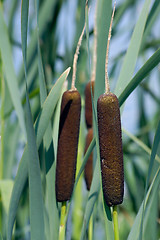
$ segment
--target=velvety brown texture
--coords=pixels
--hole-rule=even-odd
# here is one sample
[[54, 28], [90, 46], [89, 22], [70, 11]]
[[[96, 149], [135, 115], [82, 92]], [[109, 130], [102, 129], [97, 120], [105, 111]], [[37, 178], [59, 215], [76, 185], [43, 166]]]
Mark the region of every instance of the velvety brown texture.
[[120, 116], [119, 103], [117, 97], [112, 93], [104, 94], [100, 96], [97, 103], [98, 123], [99, 136], [100, 154], [101, 163], [102, 183], [104, 198], [108, 206], [116, 205], [121, 204], [123, 200], [124, 188], [124, 181], [123, 158], [122, 146], [121, 129], [121, 125]]
[[77, 90], [71, 91], [65, 91], [62, 97], [61, 110], [59, 129], [58, 147], [57, 151], [57, 155], [56, 178], [56, 197], [58, 202], [66, 201], [70, 199], [71, 197], [75, 180], [76, 165], [77, 159], [77, 153], [79, 133], [80, 118], [81, 108], [81, 98], [79, 93]]
[[92, 126], [92, 105], [91, 90], [91, 83], [92, 85], [92, 91], [94, 95], [94, 83], [95, 82], [91, 81], [87, 83], [85, 90], [85, 116], [87, 128], [93, 127]]
[[[92, 151], [87, 161], [84, 172], [85, 181], [86, 183], [87, 189], [89, 192], [91, 184], [93, 175], [93, 153]], [[88, 131], [88, 133], [86, 137], [85, 152], [86, 153], [91, 142], [93, 138], [93, 130], [91, 127]]]

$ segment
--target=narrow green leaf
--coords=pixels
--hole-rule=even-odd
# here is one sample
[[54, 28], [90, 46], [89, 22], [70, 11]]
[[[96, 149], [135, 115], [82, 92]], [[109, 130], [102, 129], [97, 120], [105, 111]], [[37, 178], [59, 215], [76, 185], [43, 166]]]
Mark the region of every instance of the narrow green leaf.
[[[42, 4], [39, 15], [39, 32], [40, 36], [42, 34], [52, 15], [54, 11], [56, 4], [57, 1], [55, 0], [47, 0], [42, 3]], [[33, 31], [33, 36], [32, 34], [31, 39], [28, 47], [27, 60], [27, 67], [28, 65], [28, 64], [31, 60], [36, 49], [37, 39], [37, 35], [36, 31]], [[23, 66], [22, 66], [19, 73], [18, 78], [18, 82], [22, 80], [23, 78], [24, 73]]]
[[125, 101], [127, 98], [139, 84], [149, 73], [153, 68], [157, 66], [160, 61], [160, 47], [148, 60], [141, 68], [136, 74], [130, 81], [121, 94], [120, 93], [119, 100], [119, 104], [122, 105]]
[[5, 148], [4, 159], [5, 163], [4, 166], [4, 178], [12, 178], [12, 173], [13, 167], [15, 163], [16, 150], [18, 142], [20, 131], [19, 125], [17, 123], [13, 125], [8, 122], [10, 121], [6, 121], [7, 127], [6, 129], [5, 127], [4, 140], [4, 150]]
[[[142, 214], [143, 209], [143, 205], [144, 201], [143, 201], [140, 207], [137, 216], [136, 214], [136, 218], [133, 225], [128, 237], [127, 240], [137, 240], [138, 238], [139, 233], [140, 229]], [[157, 191], [157, 189], [160, 183], [160, 166], [157, 171], [151, 184], [146, 196], [145, 206], [145, 208], [147, 204], [150, 197], [150, 196], [155, 197], [153, 196]]]
[[9, 204], [11, 196], [13, 185], [13, 181], [11, 180], [0, 180], [0, 189], [1, 201], [7, 215], [8, 215], [9, 208]]
[[155, 0], [149, 15], [147, 20], [144, 33], [141, 45], [142, 49], [143, 47], [143, 46], [146, 40], [146, 38], [152, 29], [153, 25], [159, 14], [160, 10], [160, 2], [159, 0]]
[[136, 240], [139, 236], [139, 239], [142, 239], [142, 234], [143, 218], [145, 214], [145, 211], [146, 207], [151, 191], [153, 187], [157, 189], [158, 185], [160, 182], [160, 178], [157, 179], [160, 173], [160, 166], [158, 169], [156, 173], [148, 191], [147, 193], [147, 189], [150, 177], [153, 166], [154, 160], [157, 152], [158, 146], [160, 142], [160, 122], [159, 122], [155, 136], [152, 151], [150, 161], [147, 178], [146, 183], [145, 194], [144, 199], [142, 203], [138, 213], [135, 220], [134, 224], [129, 235], [128, 240], [132, 240], [132, 239]]
[[22, 0], [21, 17], [21, 30], [22, 46], [22, 50], [24, 65], [25, 72], [26, 88], [26, 119], [27, 141], [27, 156], [28, 164], [29, 186], [29, 205], [30, 213], [31, 239], [34, 240], [44, 240], [45, 236], [44, 225], [44, 213], [43, 211], [44, 207], [42, 195], [42, 185], [41, 180], [39, 160], [38, 151], [36, 143], [36, 138], [32, 120], [32, 115], [31, 110], [28, 93], [27, 86], [27, 68], [26, 64], [27, 64], [26, 60], [27, 44], [27, 38], [28, 20], [28, 16], [29, 0]]
[[143, 7], [141, 14], [135, 27], [132, 36], [129, 47], [128, 46], [127, 52], [125, 56], [121, 70], [117, 83], [116, 87], [115, 92], [117, 95], [118, 96], [122, 93], [126, 86], [129, 82], [133, 75], [137, 59], [141, 43], [144, 30], [148, 14], [151, 1], [152, 0], [146, 0]]
[[16, 77], [13, 65], [12, 57], [11, 48], [9, 41], [9, 39], [5, 23], [2, 10], [2, 5], [0, 8], [0, 30], [1, 34], [0, 41], [0, 45], [1, 55], [3, 63], [4, 71], [6, 78], [5, 78], [7, 82], [10, 94], [14, 107], [16, 111], [20, 126], [23, 132], [26, 141], [26, 131], [24, 118], [24, 114], [23, 109], [21, 103], [21, 99], [19, 91]]
[[32, 116], [29, 102], [29, 98], [27, 96], [27, 115], [26, 119], [27, 119], [26, 123], [27, 131], [27, 140], [28, 144], [27, 146], [28, 150], [27, 153], [28, 163], [29, 169], [28, 167], [29, 173], [29, 194], [30, 214], [31, 235], [31, 239], [36, 240], [44, 240], [44, 235], [45, 237], [44, 230], [44, 218], [43, 207], [42, 188], [39, 161], [37, 145], [36, 144], [36, 138], [35, 134], [32, 120]]
[[[151, 155], [151, 151], [152, 152], [150, 148], [139, 139], [135, 136], [126, 130], [127, 129], [122, 128], [122, 131], [131, 139], [139, 146], [146, 152], [150, 155]], [[155, 157], [155, 160], [159, 162], [160, 164], [160, 158], [157, 154]]]
[[105, 85], [105, 65], [106, 51], [108, 35], [109, 28], [111, 16], [112, 6], [112, 1], [110, 0], [99, 0], [97, 3], [97, 58], [96, 75], [94, 95], [94, 99], [95, 103], [96, 103], [99, 96], [104, 93]]
[[24, 64], [25, 72], [25, 76], [27, 73], [26, 59], [27, 49], [27, 38], [28, 22], [28, 12], [29, 4], [29, 0], [22, 0], [21, 9], [21, 31], [22, 47], [22, 51]]
[[[153, 168], [155, 158], [157, 151], [160, 141], [160, 121], [159, 121], [155, 136], [152, 149], [150, 161], [148, 171], [146, 182], [145, 191], [144, 199], [145, 199], [147, 192], [148, 187], [150, 178], [151, 177], [151, 173]], [[144, 214], [144, 204], [143, 206], [142, 219], [141, 224], [141, 228], [139, 236], [139, 240], [142, 239], [143, 231], [143, 222], [144, 218], [143, 220]]]
[[[35, 125], [36, 131], [37, 147], [39, 148], [45, 132], [48, 126], [48, 124], [52, 116], [61, 92], [62, 86], [68, 75], [70, 71], [69, 67], [60, 77], [55, 84], [51, 90], [50, 93], [45, 101], [43, 105], [42, 110], [37, 120]], [[27, 150], [28, 152], [27, 147], [26, 147], [21, 160], [15, 180], [11, 197], [9, 212], [8, 221], [7, 236], [7, 240], [11, 240], [12, 233], [13, 227], [14, 222], [18, 206], [22, 191], [28, 175], [27, 154], [28, 156]]]

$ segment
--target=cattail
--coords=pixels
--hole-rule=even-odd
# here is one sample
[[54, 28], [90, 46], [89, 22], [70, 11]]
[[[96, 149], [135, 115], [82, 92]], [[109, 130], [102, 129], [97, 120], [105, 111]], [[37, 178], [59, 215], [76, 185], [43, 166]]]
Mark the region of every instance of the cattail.
[[102, 179], [102, 183], [104, 198], [108, 206], [116, 205], [122, 203], [123, 200], [124, 186], [123, 159], [122, 145], [121, 132], [121, 128], [120, 113], [118, 100], [116, 96], [112, 93], [105, 93], [99, 97], [97, 104], [98, 121], [99, 139], [100, 151], [101, 167]]
[[56, 197], [57, 201], [61, 202], [65, 202], [71, 198], [72, 193], [75, 180], [76, 167], [77, 159], [77, 154], [79, 134], [80, 119], [81, 109], [81, 98], [79, 93], [75, 87], [76, 72], [76, 68], [79, 50], [82, 41], [83, 33], [84, 35], [85, 25], [80, 36], [77, 46], [75, 56], [74, 54], [73, 66], [72, 85], [71, 90], [65, 91], [62, 97], [61, 110], [59, 129], [58, 145], [57, 154], [56, 177]]
[[115, 3], [111, 19], [111, 24], [110, 24], [108, 40], [106, 55], [105, 74], [105, 79], [106, 93], [102, 95], [98, 98], [97, 106], [98, 122], [99, 139], [100, 153], [101, 167], [102, 179], [102, 183], [104, 198], [108, 206], [114, 206], [122, 203], [123, 199], [124, 189], [124, 181], [123, 158], [122, 145], [121, 130], [120, 111], [119, 107], [119, 103], [116, 95], [110, 92], [109, 80], [108, 75], [108, 65], [109, 45], [111, 34], [112, 23], [114, 15], [115, 9]]
[[56, 193], [57, 201], [66, 201], [70, 199], [73, 189], [75, 178], [76, 167], [77, 155], [78, 142], [79, 132], [80, 119], [81, 105], [81, 100], [79, 92], [76, 90], [65, 91], [62, 98], [61, 111], [60, 122], [59, 127], [59, 131], [58, 148], [57, 155], [56, 178]]
[[[84, 172], [84, 175], [87, 189], [89, 192], [91, 184], [93, 175], [93, 153], [92, 151], [87, 161]], [[88, 133], [86, 137], [85, 152], [85, 154], [93, 138], [93, 130], [91, 127], [88, 131]]]
[[92, 104], [91, 89], [92, 86], [92, 92], [94, 95], [94, 81], [89, 81], [91, 82], [88, 82], [85, 88], [85, 117], [87, 128], [91, 128], [92, 126]]

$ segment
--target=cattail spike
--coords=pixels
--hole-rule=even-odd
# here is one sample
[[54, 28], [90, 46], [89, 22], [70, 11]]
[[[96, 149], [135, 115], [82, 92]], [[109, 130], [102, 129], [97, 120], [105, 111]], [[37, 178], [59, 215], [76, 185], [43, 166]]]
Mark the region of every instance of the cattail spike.
[[70, 200], [72, 193], [75, 180], [77, 157], [78, 142], [79, 134], [80, 119], [81, 107], [81, 98], [79, 93], [76, 89], [71, 91], [65, 91], [62, 97], [61, 109], [61, 113], [59, 126], [59, 130], [58, 145], [57, 154], [56, 177], [56, 195], [57, 201], [62, 202]]
[[106, 93], [102, 95], [98, 98], [97, 106], [98, 120], [99, 142], [100, 150], [101, 168], [102, 176], [102, 183], [104, 198], [108, 206], [116, 205], [122, 203], [123, 199], [124, 187], [124, 181], [123, 158], [122, 145], [121, 130], [120, 111], [119, 107], [119, 103], [117, 98], [115, 94], [111, 93]]
[[[93, 175], [93, 151], [92, 151], [88, 159], [85, 167], [84, 174], [87, 189], [89, 192], [91, 184]], [[85, 150], [85, 154], [86, 153], [91, 142], [93, 138], [93, 128], [90, 128], [88, 131], [86, 138]]]

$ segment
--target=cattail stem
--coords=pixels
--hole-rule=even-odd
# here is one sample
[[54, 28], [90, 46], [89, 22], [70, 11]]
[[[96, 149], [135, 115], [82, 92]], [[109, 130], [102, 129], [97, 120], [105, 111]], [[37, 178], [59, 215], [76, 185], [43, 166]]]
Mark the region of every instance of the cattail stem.
[[119, 240], [119, 236], [118, 223], [118, 218], [117, 205], [115, 206], [113, 206], [113, 218], [114, 232], [114, 240]]
[[77, 67], [77, 63], [79, 51], [82, 41], [85, 29], [85, 24], [84, 26], [78, 42], [75, 54], [74, 53], [73, 67], [72, 82], [71, 86], [71, 90], [75, 90], [76, 89], [75, 86], [76, 75]]
[[64, 201], [63, 203], [62, 201], [61, 212], [60, 224], [59, 233], [59, 240], [64, 240], [65, 238], [65, 232], [66, 218], [66, 201]]
[[105, 87], [106, 93], [109, 93], [110, 91], [109, 79], [108, 72], [108, 64], [109, 52], [109, 48], [111, 36], [112, 26], [114, 16], [116, 3], [116, 0], [115, 0], [114, 5], [113, 11], [112, 13], [110, 25], [109, 29], [108, 38], [107, 46], [106, 55], [105, 70]]

